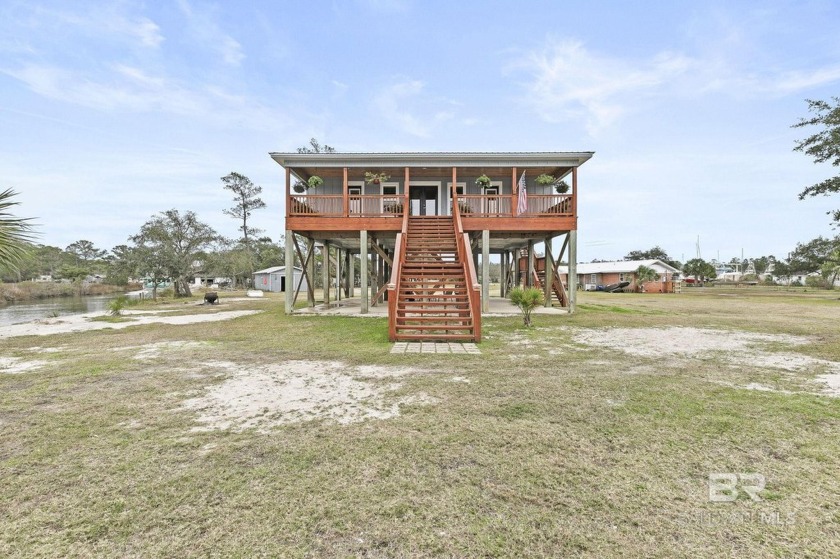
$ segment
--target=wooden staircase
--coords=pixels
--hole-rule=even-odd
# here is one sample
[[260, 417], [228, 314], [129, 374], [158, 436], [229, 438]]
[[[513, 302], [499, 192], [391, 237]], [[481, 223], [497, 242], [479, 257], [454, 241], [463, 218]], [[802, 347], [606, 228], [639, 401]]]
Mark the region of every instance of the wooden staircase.
[[409, 216], [407, 224], [405, 245], [400, 265], [395, 310], [395, 333], [392, 337], [397, 340], [408, 341], [477, 341], [477, 330], [468, 290], [473, 288], [467, 277], [468, 265], [461, 259], [454, 219], [449, 216]]
[[[562, 282], [557, 276], [557, 274], [553, 274], [552, 297], [551, 306], [568, 307], [569, 304], [567, 292]], [[535, 271], [533, 278], [535, 287], [542, 289], [545, 284], [545, 270]]]

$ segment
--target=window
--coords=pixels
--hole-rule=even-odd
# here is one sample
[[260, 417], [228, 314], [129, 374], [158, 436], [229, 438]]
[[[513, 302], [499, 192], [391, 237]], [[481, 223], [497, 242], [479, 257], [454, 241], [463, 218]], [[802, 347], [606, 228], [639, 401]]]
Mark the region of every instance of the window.
[[593, 274], [590, 274], [590, 279], [589, 283], [592, 284], [597, 284], [597, 274]]
[[399, 188], [397, 183], [388, 183], [382, 185], [382, 201], [381, 212], [384, 214], [402, 214], [402, 206], [399, 194]]
[[362, 188], [359, 186], [348, 186], [349, 204], [349, 214], [361, 214], [361, 200]]
[[[465, 182], [456, 182], [455, 191], [459, 199], [459, 205], [462, 215], [472, 213], [472, 210], [468, 200], [462, 197], [463, 195], [468, 194]], [[452, 198], [451, 191], [452, 183], [447, 181], [446, 186], [447, 197], [449, 198], [449, 210], [451, 216], [452, 214]]]

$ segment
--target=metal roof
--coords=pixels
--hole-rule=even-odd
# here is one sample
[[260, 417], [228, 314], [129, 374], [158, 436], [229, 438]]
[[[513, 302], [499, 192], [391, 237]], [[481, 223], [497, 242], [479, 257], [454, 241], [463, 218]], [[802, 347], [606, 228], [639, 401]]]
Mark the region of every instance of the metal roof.
[[[278, 272], [285, 271], [286, 266], [275, 266], [268, 268], [253, 272], [253, 274], [261, 274], [265, 273], [269, 274]], [[298, 267], [293, 268], [298, 271], [302, 271], [302, 268]]]
[[[658, 272], [678, 273], [679, 270], [660, 260], [655, 259], [651, 260], [634, 260], [603, 262], [587, 263], [577, 263], [577, 274], [618, 273], [630, 273], [634, 272], [642, 265], [652, 268]], [[562, 273], [567, 273], [567, 266], [561, 266], [557, 269]]]
[[592, 157], [595, 152], [409, 152], [375, 153], [338, 152], [326, 153], [281, 153], [273, 152], [269, 154], [276, 162], [285, 167], [294, 166], [344, 167], [361, 166], [392, 167], [416, 166], [443, 167], [470, 167], [493, 166], [503, 167], [524, 166], [566, 166], [573, 167], [581, 165]]

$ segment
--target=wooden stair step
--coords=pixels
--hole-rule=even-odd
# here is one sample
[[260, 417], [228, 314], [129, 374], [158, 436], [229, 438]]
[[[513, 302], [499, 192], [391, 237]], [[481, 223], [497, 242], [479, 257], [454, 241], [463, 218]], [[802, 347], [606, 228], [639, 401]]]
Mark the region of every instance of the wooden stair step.
[[397, 325], [398, 329], [406, 330], [425, 331], [432, 331], [441, 330], [446, 331], [469, 330], [473, 328], [472, 324], [464, 325], [430, 325], [420, 324], [418, 325]]

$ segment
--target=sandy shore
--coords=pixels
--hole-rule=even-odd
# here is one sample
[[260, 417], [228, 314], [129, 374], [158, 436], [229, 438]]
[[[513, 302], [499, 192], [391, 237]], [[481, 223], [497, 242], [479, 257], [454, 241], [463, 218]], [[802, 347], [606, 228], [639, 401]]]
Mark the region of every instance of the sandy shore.
[[255, 314], [263, 311], [253, 310], [240, 310], [238, 311], [222, 311], [213, 313], [175, 316], [166, 316], [166, 311], [125, 311], [124, 313], [130, 320], [123, 322], [107, 322], [90, 320], [97, 317], [105, 316], [105, 313], [91, 313], [79, 315], [73, 315], [37, 320], [32, 322], [12, 325], [0, 325], [0, 339], [34, 335], [41, 336], [104, 329], [121, 329], [138, 325], [153, 324], [162, 324], [179, 325], [221, 321]]

